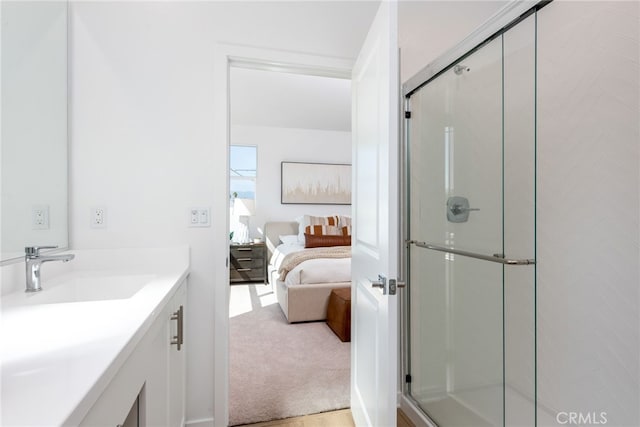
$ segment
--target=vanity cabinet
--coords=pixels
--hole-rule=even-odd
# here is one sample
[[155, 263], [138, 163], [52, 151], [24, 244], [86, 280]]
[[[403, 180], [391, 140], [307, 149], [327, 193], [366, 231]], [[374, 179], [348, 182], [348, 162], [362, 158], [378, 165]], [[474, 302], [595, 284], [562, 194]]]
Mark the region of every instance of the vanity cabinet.
[[184, 319], [186, 315], [186, 280], [182, 282], [141, 339], [128, 356], [85, 417], [80, 426], [90, 427], [107, 426], [111, 427], [122, 426], [133, 406], [137, 404], [139, 412], [139, 426], [160, 426], [180, 427], [184, 425], [185, 419], [186, 387], [186, 343], [183, 338], [186, 331]]

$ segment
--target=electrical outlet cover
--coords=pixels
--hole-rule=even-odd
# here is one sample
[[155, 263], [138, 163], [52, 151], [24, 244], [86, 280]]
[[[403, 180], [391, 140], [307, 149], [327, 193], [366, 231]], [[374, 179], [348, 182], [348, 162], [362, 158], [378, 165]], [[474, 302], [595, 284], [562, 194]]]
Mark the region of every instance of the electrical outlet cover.
[[197, 225], [199, 222], [199, 210], [196, 208], [191, 208], [190, 211], [190, 224], [193, 226]]
[[33, 230], [44, 230], [49, 229], [49, 205], [37, 205], [32, 207], [31, 217], [32, 227]]
[[102, 206], [95, 206], [90, 209], [90, 224], [91, 228], [106, 228], [107, 224], [107, 212], [106, 207]]

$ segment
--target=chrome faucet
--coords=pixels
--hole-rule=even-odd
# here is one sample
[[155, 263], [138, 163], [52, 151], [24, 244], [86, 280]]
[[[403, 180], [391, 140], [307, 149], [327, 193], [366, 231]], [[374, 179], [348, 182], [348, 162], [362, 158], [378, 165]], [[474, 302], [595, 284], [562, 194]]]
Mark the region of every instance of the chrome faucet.
[[42, 249], [53, 249], [58, 247], [56, 246], [35, 246], [33, 247], [25, 247], [26, 280], [26, 292], [37, 292], [42, 290], [40, 279], [40, 270], [41, 266], [44, 262], [57, 261], [67, 262], [75, 258], [75, 254], [45, 255], [41, 256], [39, 252]]

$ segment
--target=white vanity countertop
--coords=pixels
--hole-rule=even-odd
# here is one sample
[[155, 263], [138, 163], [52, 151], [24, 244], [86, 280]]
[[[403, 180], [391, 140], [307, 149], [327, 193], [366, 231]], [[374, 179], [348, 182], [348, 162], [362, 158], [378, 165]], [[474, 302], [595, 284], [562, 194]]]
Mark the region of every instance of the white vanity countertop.
[[[53, 278], [47, 278], [47, 263], [42, 268], [42, 292], [30, 295], [20, 291], [2, 297], [0, 332], [1, 388], [1, 424], [7, 426], [55, 426], [79, 424], [137, 345], [189, 272], [189, 247], [163, 249], [136, 249], [71, 251], [77, 258], [69, 263], [69, 270]], [[97, 295], [83, 290], [92, 286], [99, 290]], [[119, 283], [109, 291], [100, 293], [110, 283]], [[106, 299], [112, 290], [121, 299]], [[127, 294], [126, 288], [135, 289], [133, 295]], [[37, 303], [37, 299], [47, 299], [47, 303]], [[75, 298], [81, 301], [67, 302]]]

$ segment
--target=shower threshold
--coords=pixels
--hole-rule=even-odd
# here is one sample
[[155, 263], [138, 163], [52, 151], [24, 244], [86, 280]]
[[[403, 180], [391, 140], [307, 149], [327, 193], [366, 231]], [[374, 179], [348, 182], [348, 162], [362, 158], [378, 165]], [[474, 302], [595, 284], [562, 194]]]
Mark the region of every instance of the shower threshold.
[[[501, 384], [463, 390], [438, 396], [430, 395], [429, 398], [414, 396], [415, 401], [424, 412], [440, 427], [467, 427], [471, 426], [478, 427], [503, 426], [503, 410], [502, 405], [503, 393]], [[533, 424], [535, 415], [535, 405], [533, 400], [526, 397], [511, 387], [506, 387], [505, 403], [509, 413], [506, 425], [511, 425], [510, 421], [519, 420], [519, 421], [530, 420]]]

